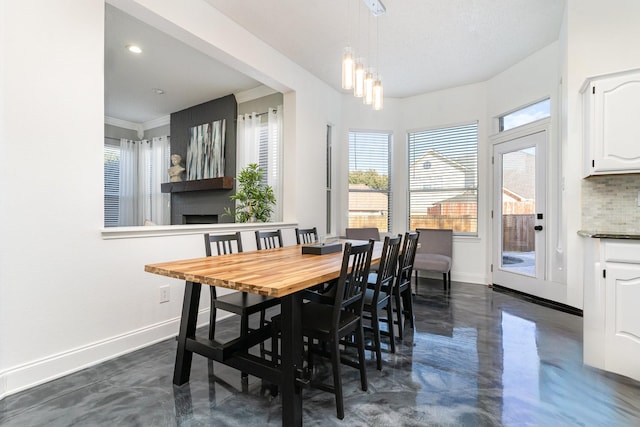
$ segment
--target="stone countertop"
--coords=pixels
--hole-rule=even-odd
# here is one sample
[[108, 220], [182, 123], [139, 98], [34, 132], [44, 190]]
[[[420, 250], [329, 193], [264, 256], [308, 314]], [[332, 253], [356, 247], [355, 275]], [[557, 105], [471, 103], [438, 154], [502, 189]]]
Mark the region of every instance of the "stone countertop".
[[579, 230], [578, 235], [589, 238], [615, 239], [640, 240], [640, 234], [636, 233], [626, 232], [621, 232], [609, 231], [605, 232], [585, 230]]

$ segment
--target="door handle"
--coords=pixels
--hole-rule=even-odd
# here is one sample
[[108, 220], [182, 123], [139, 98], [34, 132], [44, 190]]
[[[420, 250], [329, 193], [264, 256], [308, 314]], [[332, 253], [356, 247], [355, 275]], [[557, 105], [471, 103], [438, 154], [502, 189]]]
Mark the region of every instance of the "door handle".
[[534, 225], [534, 229], [535, 231], [539, 231], [543, 230], [543, 226], [541, 225], [536, 225], [535, 227]]

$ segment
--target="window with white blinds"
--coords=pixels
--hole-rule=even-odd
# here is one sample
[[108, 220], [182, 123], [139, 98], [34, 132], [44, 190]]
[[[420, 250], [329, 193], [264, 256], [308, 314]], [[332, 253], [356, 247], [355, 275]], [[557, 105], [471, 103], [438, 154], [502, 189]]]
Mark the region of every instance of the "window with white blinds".
[[162, 195], [160, 184], [166, 177], [167, 166], [170, 162], [170, 150], [168, 144], [164, 149], [159, 145], [148, 148], [149, 141], [136, 141], [136, 144], [147, 144], [147, 150], [136, 149], [134, 158], [129, 160], [135, 169], [130, 171], [128, 176], [126, 171], [122, 177], [125, 181], [130, 178], [137, 181], [134, 186], [137, 190], [135, 195], [124, 195], [121, 186], [121, 164], [126, 164], [126, 155], [121, 148], [119, 139], [105, 138], [105, 143], [103, 148], [104, 158], [104, 227], [111, 227], [129, 225], [142, 225], [142, 223], [128, 223], [126, 215], [122, 216], [123, 208], [127, 210], [126, 203], [135, 204], [137, 210], [143, 217], [156, 221], [157, 225], [168, 224], [170, 220], [168, 206], [168, 195]]
[[478, 123], [420, 131], [408, 133], [409, 155], [409, 229], [424, 228], [453, 229], [455, 234], [468, 234], [477, 235], [478, 185], [477, 159], [478, 155]]
[[117, 145], [104, 144], [104, 223], [105, 227], [118, 226], [119, 220], [119, 187], [120, 175], [119, 171], [120, 167], [120, 147]]
[[269, 128], [267, 122], [263, 122], [260, 126], [259, 135], [259, 159], [258, 163], [260, 168], [262, 171], [262, 175], [261, 184], [268, 185], [267, 179], [269, 172], [269, 140], [268, 136]]
[[349, 206], [348, 227], [352, 228], [371, 227], [376, 227], [382, 232], [389, 232], [391, 220], [391, 170], [390, 166], [391, 134], [380, 132], [349, 132]]

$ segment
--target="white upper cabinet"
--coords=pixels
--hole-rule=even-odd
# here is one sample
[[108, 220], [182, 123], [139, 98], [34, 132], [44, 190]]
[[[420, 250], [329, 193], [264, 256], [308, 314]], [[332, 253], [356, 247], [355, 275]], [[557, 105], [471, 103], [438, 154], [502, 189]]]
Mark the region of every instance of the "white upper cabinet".
[[587, 80], [583, 88], [584, 114], [584, 175], [631, 173], [640, 173], [640, 70], [631, 71], [592, 78]]

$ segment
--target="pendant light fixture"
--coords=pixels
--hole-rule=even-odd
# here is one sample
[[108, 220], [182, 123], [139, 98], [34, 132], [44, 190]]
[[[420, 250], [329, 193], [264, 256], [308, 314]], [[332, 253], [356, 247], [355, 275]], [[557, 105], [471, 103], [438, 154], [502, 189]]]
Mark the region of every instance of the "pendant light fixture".
[[342, 67], [342, 88], [346, 90], [351, 90], [354, 86], [354, 61], [352, 49], [350, 47], [346, 47], [343, 52]]
[[363, 103], [367, 105], [371, 105], [373, 101], [373, 92], [374, 76], [373, 71], [369, 70], [365, 72], [364, 85], [364, 90]]
[[[363, 98], [363, 104], [368, 105], [372, 105], [373, 110], [381, 110], [383, 106], [383, 99], [382, 80], [379, 74], [371, 67], [366, 65], [364, 58], [355, 50], [350, 45], [344, 48], [342, 59], [342, 88], [345, 90], [353, 90], [354, 97]], [[378, 55], [379, 51], [379, 29], [378, 20], [379, 16], [385, 13], [386, 9], [380, 0], [362, 0], [371, 13], [376, 21], [376, 64], [379, 69]], [[357, 30], [360, 31], [360, 20], [358, 15], [358, 21]], [[352, 25], [349, 25], [350, 37], [351, 38]], [[372, 26], [368, 25], [369, 34]], [[369, 45], [369, 54], [371, 54], [371, 46]]]
[[379, 76], [377, 77], [379, 78], [374, 81], [372, 90], [373, 94], [372, 105], [374, 110], [381, 110], [383, 107], [383, 88], [382, 83]]
[[355, 63], [354, 72], [354, 97], [363, 97], [364, 93], [364, 87], [365, 71], [364, 64], [362, 58], [358, 58]]

